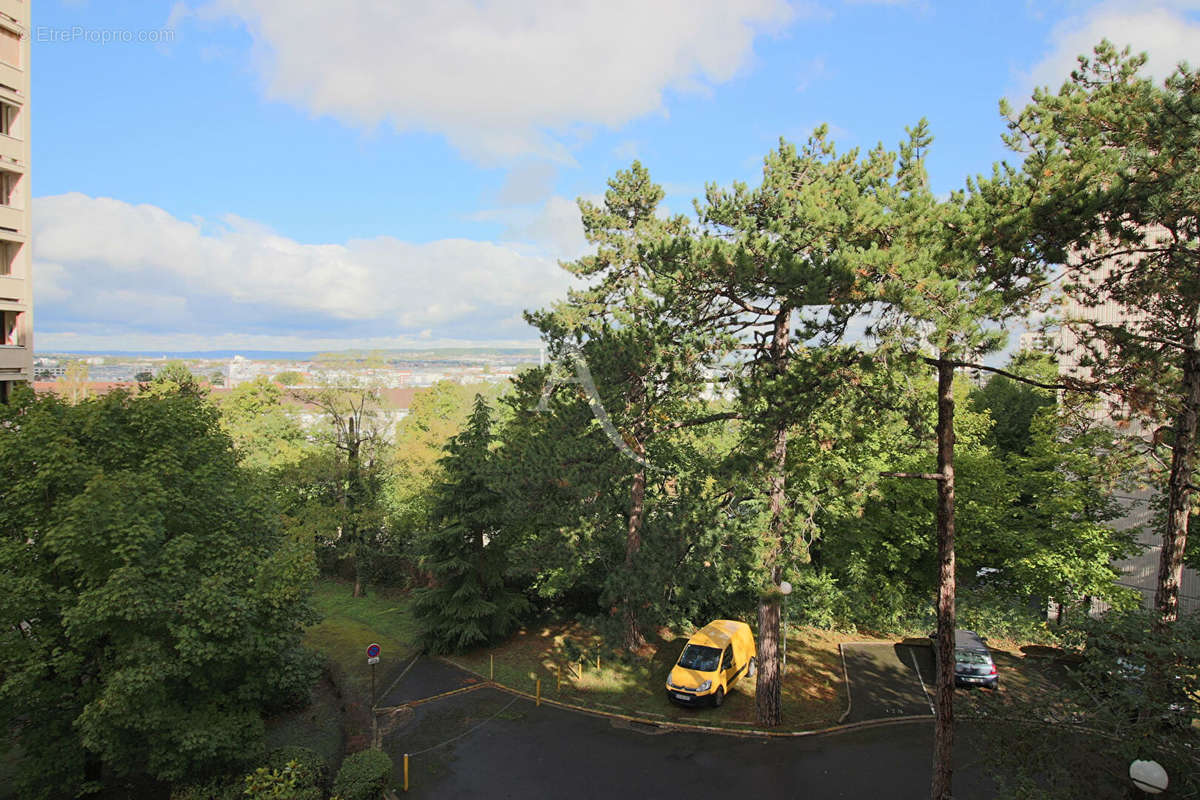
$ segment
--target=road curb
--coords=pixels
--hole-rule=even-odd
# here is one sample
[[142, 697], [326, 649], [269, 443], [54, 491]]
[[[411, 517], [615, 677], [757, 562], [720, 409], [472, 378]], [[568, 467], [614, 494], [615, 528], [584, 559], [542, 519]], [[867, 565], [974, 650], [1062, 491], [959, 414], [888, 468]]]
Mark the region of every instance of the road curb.
[[[772, 739], [792, 739], [828, 735], [857, 730], [918, 722], [931, 723], [933, 718], [926, 716], [902, 716], [834, 725], [826, 728], [798, 731], [776, 731], [760, 729], [739, 730], [691, 723], [680, 723], [607, 711], [551, 699], [543, 696], [539, 702], [544, 705], [600, 718], [614, 719], [676, 731], [721, 735], [739, 738]], [[485, 678], [476, 688], [489, 687], [536, 702], [535, 695]], [[469, 673], [484, 678], [481, 674], [446, 659], [438, 658], [443, 662]], [[441, 697], [436, 696], [418, 701], [424, 703]]]

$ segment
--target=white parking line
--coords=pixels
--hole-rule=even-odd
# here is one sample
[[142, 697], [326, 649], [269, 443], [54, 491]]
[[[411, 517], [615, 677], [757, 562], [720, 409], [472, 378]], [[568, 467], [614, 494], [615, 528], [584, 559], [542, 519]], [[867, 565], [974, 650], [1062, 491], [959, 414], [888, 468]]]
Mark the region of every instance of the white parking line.
[[931, 714], [936, 716], [935, 707], [924, 682], [918, 665], [915, 656], [915, 652], [911, 647], [909, 650], [911, 659], [921, 685], [922, 691], [929, 705]]

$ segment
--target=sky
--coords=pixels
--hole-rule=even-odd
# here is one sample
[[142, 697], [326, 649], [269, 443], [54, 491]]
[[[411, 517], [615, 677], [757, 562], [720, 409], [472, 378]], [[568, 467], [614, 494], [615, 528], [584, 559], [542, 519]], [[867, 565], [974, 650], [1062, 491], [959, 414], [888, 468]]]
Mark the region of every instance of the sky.
[[782, 138], [801, 143], [818, 124], [827, 124], [840, 149], [898, 144], [907, 127], [926, 117], [936, 138], [928, 160], [934, 191], [949, 192], [1005, 157], [1000, 97], [1022, 106], [1035, 86], [1060, 86], [1079, 55], [1104, 38], [1150, 53], [1148, 71], [1162, 78], [1181, 60], [1200, 65], [1200, 0], [1161, 2], [815, 0], [231, 0], [33, 0], [31, 32], [35, 344], [37, 351], [299, 351], [536, 343], [521, 313], [562, 299], [570, 281], [559, 263], [587, 252], [576, 200], [600, 198], [611, 175], [638, 159], [664, 188], [669, 211], [687, 213], [707, 183], [757, 182], [763, 158]]

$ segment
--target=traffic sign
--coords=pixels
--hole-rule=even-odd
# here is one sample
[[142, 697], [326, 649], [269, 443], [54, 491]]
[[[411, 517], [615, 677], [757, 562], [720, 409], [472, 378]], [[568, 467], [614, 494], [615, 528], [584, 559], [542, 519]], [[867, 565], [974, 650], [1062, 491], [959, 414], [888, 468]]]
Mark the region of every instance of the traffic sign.
[[380, 652], [380, 645], [376, 643], [372, 643], [366, 648], [366, 653], [368, 657], [368, 663], [378, 663]]

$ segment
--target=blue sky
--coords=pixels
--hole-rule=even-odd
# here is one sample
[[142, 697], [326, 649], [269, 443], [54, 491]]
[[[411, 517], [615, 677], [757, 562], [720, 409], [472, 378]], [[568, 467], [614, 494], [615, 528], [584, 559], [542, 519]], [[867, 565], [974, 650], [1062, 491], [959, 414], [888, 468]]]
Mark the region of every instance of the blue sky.
[[828, 123], [840, 147], [896, 144], [907, 125], [927, 116], [936, 138], [929, 163], [936, 190], [946, 192], [1005, 156], [997, 100], [1027, 98], [1032, 85], [1061, 84], [1075, 58], [1103, 36], [1151, 52], [1151, 70], [1163, 76], [1178, 59], [1200, 64], [1200, 2], [808, 2], [775, 0], [580, 0], [571, 3], [428, 0], [389, 3], [370, 0], [192, 0], [178, 3], [40, 0], [33, 5], [32, 104], [36, 345], [39, 350], [296, 350], [531, 342], [536, 334], [520, 320], [520, 310], [549, 303], [568, 286], [557, 259], [577, 257], [585, 248], [574, 200], [603, 193], [608, 176], [638, 157], [665, 188], [670, 209], [686, 212], [706, 182], [755, 181], [763, 156], [782, 136], [798, 142], [817, 124]]

